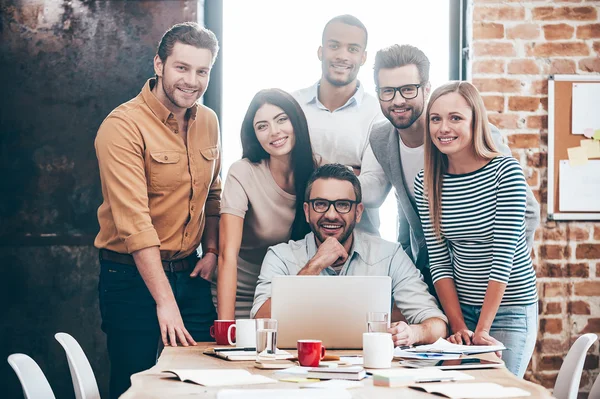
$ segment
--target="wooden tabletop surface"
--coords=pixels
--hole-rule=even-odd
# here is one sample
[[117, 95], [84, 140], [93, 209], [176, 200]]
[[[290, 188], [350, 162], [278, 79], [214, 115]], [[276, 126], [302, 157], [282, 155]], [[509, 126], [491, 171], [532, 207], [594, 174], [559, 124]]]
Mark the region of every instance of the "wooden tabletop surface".
[[[121, 398], [125, 399], [138, 398], [165, 398], [196, 397], [216, 398], [218, 391], [223, 388], [210, 388], [191, 383], [184, 383], [175, 378], [169, 373], [162, 373], [163, 370], [174, 369], [225, 369], [232, 368], [245, 369], [254, 374], [260, 374], [276, 379], [282, 374], [274, 375], [275, 370], [261, 370], [254, 367], [254, 361], [228, 361], [203, 354], [204, 349], [215, 345], [213, 343], [200, 343], [196, 346], [190, 347], [165, 347], [157, 364], [149, 370], [131, 376], [132, 386]], [[508, 387], [517, 387], [532, 393], [528, 398], [552, 398], [550, 392], [543, 387], [518, 378], [512, 374], [506, 368], [498, 369], [464, 370], [464, 372], [472, 375], [476, 379], [464, 382], [486, 382], [495, 383]], [[360, 388], [354, 388], [349, 390], [353, 398], [394, 398], [403, 397], [431, 399], [440, 397], [404, 387], [395, 388], [379, 387], [374, 387], [371, 377], [363, 380], [364, 386]], [[225, 388], [237, 389], [243, 388], [262, 389], [276, 388], [281, 389], [299, 389], [303, 384], [288, 382], [278, 382], [273, 384], [264, 384], [248, 386], [234, 386]], [[327, 355], [361, 355], [361, 350], [328, 350]], [[393, 361], [392, 367], [400, 367], [398, 361]], [[492, 353], [480, 357], [496, 357]], [[296, 351], [289, 351], [295, 355]]]

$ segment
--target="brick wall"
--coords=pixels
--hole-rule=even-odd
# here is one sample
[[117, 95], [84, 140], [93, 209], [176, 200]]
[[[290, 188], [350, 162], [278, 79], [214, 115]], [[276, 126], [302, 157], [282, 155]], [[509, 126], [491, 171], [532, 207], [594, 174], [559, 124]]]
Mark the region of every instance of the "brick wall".
[[[549, 388], [553, 386], [563, 358], [571, 344], [580, 334], [590, 332], [600, 334], [600, 223], [546, 222], [547, 170], [547, 79], [550, 74], [591, 74], [600, 72], [600, 2], [579, 0], [563, 1], [539, 0], [535, 1], [475, 0], [471, 5], [472, 17], [471, 79], [483, 95], [490, 121], [503, 131], [515, 156], [521, 163], [529, 183], [542, 206], [542, 223], [537, 232], [533, 256], [538, 278], [540, 299], [540, 328], [536, 350], [526, 377]], [[599, 346], [597, 342], [588, 353], [580, 387], [580, 392], [588, 392], [599, 371]]]

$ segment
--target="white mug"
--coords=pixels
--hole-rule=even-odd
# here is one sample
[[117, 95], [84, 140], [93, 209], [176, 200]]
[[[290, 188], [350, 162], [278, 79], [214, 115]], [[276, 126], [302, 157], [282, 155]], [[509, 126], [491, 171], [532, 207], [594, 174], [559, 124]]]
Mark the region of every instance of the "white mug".
[[391, 333], [363, 333], [363, 366], [366, 368], [391, 368], [391, 362], [393, 358], [394, 346]]
[[[227, 338], [230, 345], [235, 345], [237, 347], [252, 347], [256, 346], [256, 321], [253, 319], [238, 319], [235, 323], [229, 326], [227, 334]], [[231, 336], [232, 328], [235, 328], [235, 342], [233, 342]]]

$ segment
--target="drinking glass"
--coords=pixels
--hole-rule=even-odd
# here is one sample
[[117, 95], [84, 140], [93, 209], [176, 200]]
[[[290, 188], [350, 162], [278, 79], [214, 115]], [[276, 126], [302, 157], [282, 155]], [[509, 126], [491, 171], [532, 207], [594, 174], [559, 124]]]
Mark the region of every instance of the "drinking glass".
[[276, 360], [277, 330], [277, 320], [273, 319], [256, 319], [256, 341], [257, 361], [263, 362], [264, 361], [269, 361]]
[[381, 333], [387, 333], [388, 331], [390, 318], [388, 312], [367, 312], [367, 332], [372, 333], [378, 332]]

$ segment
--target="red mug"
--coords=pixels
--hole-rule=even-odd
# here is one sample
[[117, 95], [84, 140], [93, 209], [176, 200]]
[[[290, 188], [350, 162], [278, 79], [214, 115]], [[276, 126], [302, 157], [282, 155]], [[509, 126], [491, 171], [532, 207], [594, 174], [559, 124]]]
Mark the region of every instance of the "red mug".
[[[235, 320], [215, 320], [214, 325], [210, 327], [210, 333], [211, 337], [215, 338], [217, 345], [229, 345], [228, 336], [228, 332], [229, 326], [235, 324]], [[232, 339], [235, 339], [235, 331], [232, 335]]]
[[298, 340], [297, 345], [298, 355], [298, 359], [301, 366], [308, 367], [318, 367], [320, 360], [322, 360], [325, 355], [326, 348], [322, 345], [322, 341], [318, 340]]

